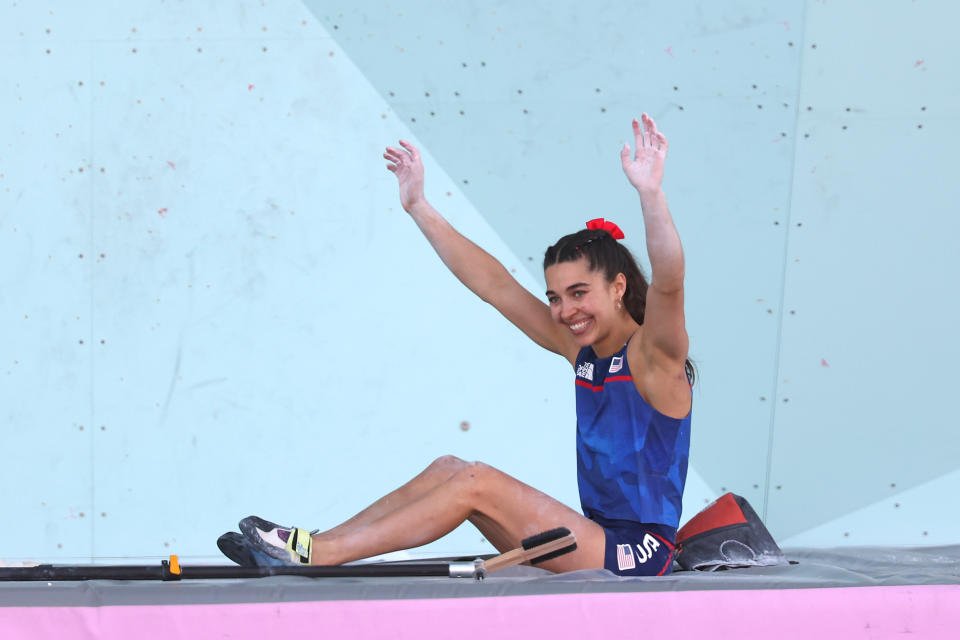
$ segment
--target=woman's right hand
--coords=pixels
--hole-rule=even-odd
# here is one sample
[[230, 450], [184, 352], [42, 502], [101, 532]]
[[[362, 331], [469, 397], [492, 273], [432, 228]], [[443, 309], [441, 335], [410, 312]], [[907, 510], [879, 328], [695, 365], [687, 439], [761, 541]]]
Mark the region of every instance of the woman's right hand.
[[398, 144], [403, 148], [387, 147], [383, 156], [388, 162], [387, 169], [395, 174], [398, 180], [401, 204], [408, 214], [418, 202], [424, 201], [424, 168], [418, 149], [410, 143], [401, 139]]

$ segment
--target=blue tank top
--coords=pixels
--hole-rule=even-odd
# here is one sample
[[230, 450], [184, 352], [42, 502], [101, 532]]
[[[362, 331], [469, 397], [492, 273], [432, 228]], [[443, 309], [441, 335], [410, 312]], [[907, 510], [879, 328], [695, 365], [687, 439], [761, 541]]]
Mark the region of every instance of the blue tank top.
[[650, 406], [636, 390], [627, 360], [626, 345], [617, 353], [607, 358], [598, 358], [590, 346], [579, 351], [576, 363], [577, 460], [579, 492], [584, 515], [599, 522], [620, 521], [665, 525], [674, 529], [678, 528], [682, 505], [682, 496], [688, 465], [691, 415], [679, 419], [665, 416]]

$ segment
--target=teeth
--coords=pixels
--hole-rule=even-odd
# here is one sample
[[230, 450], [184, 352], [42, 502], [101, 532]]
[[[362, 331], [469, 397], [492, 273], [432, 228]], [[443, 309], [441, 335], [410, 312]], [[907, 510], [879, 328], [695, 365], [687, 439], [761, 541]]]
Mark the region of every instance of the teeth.
[[569, 325], [571, 330], [575, 331], [579, 331], [586, 327], [590, 320], [585, 320], [574, 324]]

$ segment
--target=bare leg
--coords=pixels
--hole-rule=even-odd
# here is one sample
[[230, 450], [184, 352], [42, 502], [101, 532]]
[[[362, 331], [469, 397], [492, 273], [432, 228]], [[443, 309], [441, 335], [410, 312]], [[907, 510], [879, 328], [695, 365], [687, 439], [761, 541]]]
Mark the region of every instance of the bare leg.
[[437, 459], [419, 474], [397, 489], [378, 500], [348, 520], [320, 534], [325, 537], [347, 536], [377, 520], [394, 510], [402, 508], [419, 499], [439, 485], [447, 481], [456, 473], [466, 467], [468, 463], [454, 456], [444, 456]]
[[390, 502], [379, 501], [344, 525], [313, 537], [313, 563], [318, 564], [339, 564], [392, 551], [420, 546], [441, 537], [469, 519], [501, 551], [518, 547], [523, 538], [563, 525], [575, 533], [578, 544], [578, 550], [542, 564], [553, 572], [603, 567], [605, 535], [600, 526], [550, 497], [500, 471], [480, 463], [464, 463], [461, 468], [419, 495], [415, 489], [425, 489], [431, 482], [415, 483], [417, 479], [397, 490]]

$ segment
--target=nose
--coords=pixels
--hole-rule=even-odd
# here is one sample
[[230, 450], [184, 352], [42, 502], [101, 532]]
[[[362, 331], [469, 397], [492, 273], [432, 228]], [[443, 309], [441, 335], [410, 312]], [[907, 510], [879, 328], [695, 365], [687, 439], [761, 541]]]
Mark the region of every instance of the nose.
[[561, 300], [558, 305], [558, 313], [560, 320], [565, 322], [573, 319], [578, 311], [576, 305], [571, 302]]

